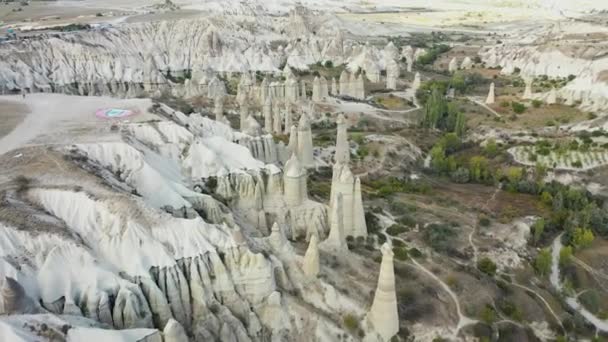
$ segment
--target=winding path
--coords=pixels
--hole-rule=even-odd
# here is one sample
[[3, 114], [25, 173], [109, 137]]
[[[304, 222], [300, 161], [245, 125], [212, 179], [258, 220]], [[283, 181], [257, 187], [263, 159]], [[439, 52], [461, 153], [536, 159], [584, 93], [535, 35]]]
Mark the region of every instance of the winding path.
[[586, 309], [582, 306], [576, 297], [570, 297], [563, 292], [563, 288], [560, 279], [559, 256], [562, 246], [561, 240], [562, 234], [559, 234], [554, 240], [552, 244], [552, 260], [550, 280], [551, 283], [554, 288], [565, 295], [565, 301], [568, 306], [579, 313], [591, 324], [595, 327], [597, 331], [608, 332], [608, 320], [602, 320]]

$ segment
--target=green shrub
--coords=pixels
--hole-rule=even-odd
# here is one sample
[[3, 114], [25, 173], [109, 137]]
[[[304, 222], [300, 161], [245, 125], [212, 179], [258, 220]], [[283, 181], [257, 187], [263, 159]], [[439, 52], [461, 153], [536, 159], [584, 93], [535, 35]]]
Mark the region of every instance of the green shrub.
[[518, 102], [513, 101], [512, 103], [511, 101], [511, 106], [514, 112], [518, 114], [524, 113], [526, 109], [525, 105]]
[[343, 323], [345, 328], [352, 333], [356, 333], [359, 328], [359, 321], [355, 315], [351, 314], [345, 314], [343, 318]]
[[408, 259], [408, 252], [406, 248], [404, 247], [393, 247], [393, 252], [396, 259], [404, 261]]
[[543, 103], [542, 101], [535, 99], [532, 102], [532, 106], [535, 108], [539, 108]]
[[482, 272], [488, 275], [493, 277], [496, 273], [497, 267], [495, 263], [490, 259], [486, 257], [480, 259], [477, 264], [477, 268]]
[[396, 236], [407, 231], [407, 228], [403, 226], [398, 224], [395, 224], [391, 226], [385, 231], [392, 236]]

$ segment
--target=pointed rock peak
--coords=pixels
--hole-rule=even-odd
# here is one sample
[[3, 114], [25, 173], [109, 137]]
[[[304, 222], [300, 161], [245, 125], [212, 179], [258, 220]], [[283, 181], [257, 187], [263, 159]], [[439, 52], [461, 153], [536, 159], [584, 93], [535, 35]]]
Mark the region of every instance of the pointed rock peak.
[[295, 137], [297, 134], [297, 127], [294, 125], [292, 125], [290, 129], [291, 135], [290, 133], [290, 138], [292, 134]]
[[341, 164], [339, 181], [342, 183], [348, 183], [352, 184], [354, 181], [354, 177], [350, 169], [347, 164]]
[[281, 231], [279, 226], [277, 222], [274, 222], [272, 226], [271, 231], [273, 233], [278, 233], [276, 232], [280, 233]]
[[343, 114], [339, 114], [336, 120], [336, 122], [338, 125], [342, 125], [346, 123], [346, 119], [344, 115]]
[[319, 261], [318, 240], [317, 235], [313, 234], [310, 239], [310, 241], [304, 257], [303, 268], [304, 273], [310, 278], [314, 278], [318, 275], [319, 271]]
[[272, 104], [272, 100], [271, 96], [267, 96], [264, 103], [267, 106], [271, 106]]
[[385, 242], [381, 247], [380, 250], [383, 256], [383, 258], [386, 257], [393, 258], [394, 254], [391, 246], [389, 242]]
[[302, 113], [302, 114], [299, 120], [298, 127], [300, 131], [310, 130], [310, 124], [308, 116], [306, 113]]
[[189, 341], [185, 331], [182, 325], [178, 322], [175, 319], [171, 318], [164, 327], [163, 332], [164, 342], [187, 342]]
[[20, 313], [20, 305], [21, 301], [26, 297], [25, 292], [22, 286], [14, 279], [10, 277], [5, 277], [4, 284], [1, 291], [2, 301], [4, 304], [4, 310], [6, 314]]
[[286, 162], [285, 167], [285, 175], [288, 177], [295, 178], [303, 176], [305, 174], [305, 170], [302, 166], [300, 162], [295, 153], [293, 153], [289, 160]]

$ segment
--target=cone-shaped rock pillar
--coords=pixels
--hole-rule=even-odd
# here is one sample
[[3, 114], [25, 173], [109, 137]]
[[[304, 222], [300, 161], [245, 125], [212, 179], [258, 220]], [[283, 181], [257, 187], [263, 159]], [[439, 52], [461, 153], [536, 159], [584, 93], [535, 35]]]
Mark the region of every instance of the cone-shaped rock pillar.
[[266, 132], [271, 134], [273, 129], [272, 124], [272, 101], [270, 97], [267, 97], [264, 102], [263, 106], [264, 126]]
[[452, 73], [458, 70], [458, 63], [455, 57], [453, 57], [448, 66], [448, 70], [451, 74]]
[[303, 167], [308, 168], [314, 167], [313, 149], [312, 140], [312, 136], [309, 119], [307, 115], [303, 113], [300, 118], [298, 126], [298, 136], [297, 143], [298, 141], [297, 155]]
[[[330, 208], [332, 208], [338, 196], [342, 196], [343, 228], [343, 232], [345, 236], [367, 236], [367, 229], [364, 214], [360, 187], [360, 183], [353, 175], [347, 164], [341, 163], [335, 163], [333, 169], [332, 182], [331, 186], [330, 203]], [[334, 211], [332, 209], [329, 216], [333, 215]], [[331, 223], [334, 217], [330, 217]]]
[[550, 91], [546, 101], [546, 103], [550, 105], [558, 103], [557, 102], [557, 93], [555, 88], [552, 88]]
[[384, 243], [381, 249], [383, 255], [379, 274], [377, 287], [372, 305], [367, 317], [376, 332], [381, 336], [384, 341], [389, 341], [399, 330], [399, 324], [395, 286], [395, 281], [393, 259], [393, 253], [389, 243]]
[[348, 164], [350, 161], [350, 151], [348, 139], [347, 126], [346, 119], [341, 113], [336, 120], [337, 124], [337, 134], [335, 152], [335, 158], [334, 156], [335, 163], [341, 163]]
[[412, 84], [412, 89], [416, 90], [420, 87], [421, 83], [421, 77], [419, 72], [416, 72], [414, 80]]
[[292, 124], [292, 107], [290, 102], [288, 102], [286, 103], [285, 112], [285, 116], [284, 120], [285, 122], [284, 129], [284, 133], [289, 135]]
[[274, 113], [272, 122], [273, 124], [273, 133], [276, 134], [281, 134], [282, 132], [282, 124], [281, 111], [280, 106], [278, 101], [275, 101], [274, 106]]
[[298, 142], [298, 138], [297, 129], [295, 125], [291, 125], [290, 133], [288, 145], [288, 150], [290, 154], [297, 154]]
[[321, 101], [321, 87], [320, 80], [318, 76], [317, 76], [313, 79], [312, 92], [312, 101], [318, 102]]
[[305, 254], [302, 267], [304, 272], [307, 277], [312, 278], [316, 278], [319, 272], [319, 261], [318, 240], [316, 234], [312, 234], [310, 240], [309, 245]]
[[307, 200], [307, 184], [306, 171], [302, 166], [295, 153], [285, 164], [284, 177], [284, 198], [286, 203], [291, 207], [299, 206], [305, 201]]
[[490, 86], [488, 95], [485, 102], [487, 104], [494, 104], [495, 102], [495, 84], [493, 81]]
[[216, 96], [214, 100], [214, 110], [215, 120], [219, 122], [224, 122], [223, 105], [224, 105], [223, 101], [223, 97]]
[[331, 212], [330, 219], [330, 231], [328, 236], [326, 240], [324, 240], [323, 245], [331, 249], [336, 250], [348, 250], [344, 233], [343, 210], [343, 199], [341, 194], [337, 194], [337, 195], [330, 208]]
[[331, 79], [331, 95], [333, 96], [337, 96], [338, 94], [338, 88], [337, 83], [335, 77]]
[[525, 88], [523, 96], [523, 99], [532, 99], [533, 96], [532, 85], [533, 80], [530, 78], [526, 79], [525, 80]]

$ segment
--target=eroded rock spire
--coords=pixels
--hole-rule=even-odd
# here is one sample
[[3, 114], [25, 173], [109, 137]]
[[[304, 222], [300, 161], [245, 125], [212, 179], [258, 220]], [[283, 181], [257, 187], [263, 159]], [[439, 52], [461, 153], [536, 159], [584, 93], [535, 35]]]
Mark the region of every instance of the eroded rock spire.
[[395, 285], [395, 281], [393, 259], [393, 252], [389, 243], [384, 243], [381, 248], [382, 255], [383, 255], [378, 279], [378, 283], [373, 302], [367, 317], [373, 328], [382, 338], [385, 341], [389, 341], [399, 330], [399, 323]]

